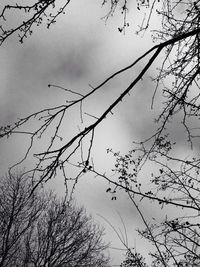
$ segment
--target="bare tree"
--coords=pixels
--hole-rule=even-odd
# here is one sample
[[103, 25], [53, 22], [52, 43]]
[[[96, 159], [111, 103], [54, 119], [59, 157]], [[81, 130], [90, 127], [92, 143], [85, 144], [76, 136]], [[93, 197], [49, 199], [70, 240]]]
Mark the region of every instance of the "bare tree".
[[55, 197], [53, 200], [50, 200], [49, 207], [40, 218], [37, 223], [37, 227], [29, 233], [26, 244], [26, 252], [29, 258], [29, 262], [36, 266], [109, 266], [109, 259], [105, 255], [105, 251], [107, 247], [102, 241], [103, 229], [93, 223], [92, 222], [92, 218], [87, 216], [83, 208], [76, 208], [72, 205], [67, 204], [63, 202], [59, 202]]
[[109, 258], [105, 253], [107, 246], [102, 240], [104, 230], [92, 222], [92, 217], [87, 216], [84, 207], [77, 208], [72, 202], [67, 204], [64, 200], [60, 200], [52, 193], [48, 194], [38, 189], [30, 196], [32, 185], [29, 178], [23, 175], [7, 176], [1, 180], [0, 195], [0, 215], [1, 219], [0, 224], [0, 266], [78, 266], [96, 266], [102, 267], [109, 266]]
[[0, 183], [0, 266], [21, 266], [21, 260], [19, 256], [19, 253], [21, 250], [22, 241], [27, 232], [37, 221], [43, 210], [46, 204], [37, 194], [37, 189], [34, 193], [30, 198], [30, 192], [32, 188], [31, 182], [28, 177], [24, 177], [20, 174], [16, 174], [14, 175], [10, 175], [6, 177], [2, 177]]
[[[157, 43], [135, 61], [108, 77], [98, 86], [91, 86], [89, 92], [84, 94], [55, 85], [49, 85], [65, 90], [67, 94], [71, 94], [73, 98], [61, 105], [41, 110], [19, 120], [14, 124], [1, 128], [1, 138], [19, 132], [30, 136], [30, 146], [21, 162], [25, 160], [38, 137], [45, 138], [46, 129], [53, 125], [54, 131], [45, 150], [34, 155], [38, 161], [31, 176], [38, 177], [38, 181], [35, 185], [32, 192], [36, 189], [38, 185], [52, 178], [60, 168], [64, 177], [67, 191], [69, 181], [73, 181], [75, 186], [80, 176], [89, 171], [108, 181], [110, 186], [106, 191], [112, 193], [112, 200], [117, 198], [117, 190], [122, 189], [126, 192], [137, 209], [147, 229], [139, 232], [142, 236], [151, 241], [156, 251], [151, 253], [153, 260], [153, 266], [199, 266], [199, 222], [200, 199], [199, 182], [200, 158], [195, 146], [199, 141], [199, 121], [200, 115], [199, 111], [200, 97], [199, 91], [200, 57], [199, 47], [200, 29], [199, 25], [200, 17], [200, 1], [185, 0], [170, 1], [142, 0], [137, 2], [137, 8], [141, 10], [146, 5], [150, 13], [140, 27], [138, 33], [148, 31], [152, 16], [158, 15], [162, 25], [154, 31], [153, 38]], [[94, 135], [98, 125], [107, 117], [113, 113], [113, 111], [141, 80], [152, 65], [158, 58], [160, 63], [157, 73], [152, 82], [155, 82], [155, 89], [150, 106], [153, 110], [155, 101], [160, 103], [155, 120], [155, 131], [145, 139], [134, 142], [134, 146], [125, 156], [108, 149], [116, 157], [115, 176], [108, 177], [105, 172], [101, 172], [96, 169], [91, 157], [94, 141]], [[65, 120], [66, 112], [73, 111], [72, 107], [76, 106], [80, 111], [80, 121], [84, 122], [83, 102], [102, 88], [104, 85], [122, 73], [137, 66], [140, 61], [146, 59], [146, 63], [137, 76], [129, 85], [124, 85], [124, 91], [97, 117], [90, 114], [94, 121], [77, 131], [72, 138], [67, 140], [60, 136], [60, 129]], [[177, 209], [177, 218], [166, 218], [160, 223], [154, 224], [147, 223], [137, 204], [140, 199], [158, 203], [163, 208], [170, 206]], [[110, 10], [105, 19], [110, 18], [119, 9], [123, 14], [123, 25], [117, 29], [122, 33], [129, 25], [128, 21], [129, 1], [112, 1], [103, 1], [103, 5], [110, 3]], [[22, 41], [32, 26], [27, 19], [21, 26], [7, 31], [2, 27], [2, 42], [15, 32], [21, 29], [22, 33]], [[187, 153], [180, 156], [177, 152], [180, 144], [178, 136], [174, 137], [174, 125], [184, 131], [187, 147]], [[32, 131], [23, 132], [23, 126], [33, 120], [38, 120], [38, 126]], [[72, 165], [78, 169], [78, 173], [74, 178], [68, 177], [65, 171], [68, 165]], [[25, 10], [23, 6], [8, 6], [3, 9], [1, 18], [5, 18], [7, 11], [16, 9]], [[149, 182], [149, 188], [145, 187], [144, 175]], [[47, 2], [42, 1], [41, 8], [47, 7]], [[79, 157], [78, 161], [73, 161], [75, 155]], [[83, 145], [87, 152], [83, 154]], [[33, 11], [37, 14], [38, 7]], [[55, 21], [53, 16], [51, 23]], [[64, 142], [58, 143], [58, 139]]]

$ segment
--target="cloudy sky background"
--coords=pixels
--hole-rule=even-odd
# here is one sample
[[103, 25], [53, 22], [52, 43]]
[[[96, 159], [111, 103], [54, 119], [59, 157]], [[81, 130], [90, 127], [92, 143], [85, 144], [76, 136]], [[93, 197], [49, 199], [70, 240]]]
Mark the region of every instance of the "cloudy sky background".
[[[96, 86], [111, 74], [134, 61], [140, 55], [153, 45], [149, 33], [142, 38], [135, 35], [136, 25], [140, 23], [142, 19], [141, 13], [134, 8], [134, 12], [130, 12], [128, 18], [130, 25], [125, 36], [116, 29], [123, 24], [122, 17], [118, 14], [106, 22], [100, 18], [106, 14], [106, 8], [101, 8], [101, 2], [92, 0], [74, 0], [68, 7], [65, 15], [60, 16], [56, 24], [48, 30], [44, 27], [36, 27], [33, 36], [27, 39], [22, 46], [15, 35], [6, 41], [0, 49], [1, 66], [0, 77], [1, 84], [0, 95], [0, 125], [6, 125], [15, 121], [19, 118], [43, 108], [60, 104], [68, 97], [65, 92], [55, 88], [48, 88], [47, 84], [56, 84], [81, 93], [90, 91], [88, 84]], [[114, 115], [110, 115], [97, 129], [95, 133], [95, 146], [93, 150], [94, 165], [103, 172], [111, 169], [113, 162], [113, 158], [106, 154], [106, 149], [111, 147], [115, 151], [127, 152], [131, 147], [132, 141], [148, 135], [152, 131], [151, 96], [154, 88], [149, 77], [152, 73], [148, 72], [145, 79], [137, 85], [131, 95], [126, 97], [120, 105], [114, 109]], [[118, 201], [111, 201], [111, 196], [105, 192], [107, 188], [107, 183], [100, 179], [88, 174], [82, 178], [76, 189], [76, 196], [77, 202], [84, 205], [89, 213], [91, 212], [96, 219], [106, 226], [106, 240], [111, 241], [111, 247], [122, 247], [118, 238], [114, 232], [98, 215], [105, 217], [117, 229], [123, 227], [119, 215], [124, 219], [129, 236], [129, 244], [139, 250], [144, 248], [144, 244], [136, 236], [134, 228], [140, 226], [141, 222], [133, 206], [123, 194], [119, 194]], [[136, 69], [129, 71], [110, 82], [98, 93], [84, 104], [84, 111], [97, 116], [126, 88], [142, 68], [145, 62], [141, 62]], [[15, 136], [8, 139], [0, 140], [0, 167], [2, 176], [6, 172], [8, 167], [16, 162], [16, 160], [21, 159], [27, 146], [26, 138], [19, 136]], [[73, 132], [80, 121], [77, 116], [70, 113], [70, 118], [64, 129], [67, 135]], [[48, 184], [55, 189], [59, 194], [63, 194], [63, 180], [58, 177]], [[110, 252], [113, 259], [113, 264], [120, 264], [123, 252], [112, 250]], [[156, 210], [151, 210], [143, 205], [142, 207], [147, 217], [156, 216]], [[74, 125], [69, 124], [77, 118]], [[85, 120], [89, 119], [85, 115]]]

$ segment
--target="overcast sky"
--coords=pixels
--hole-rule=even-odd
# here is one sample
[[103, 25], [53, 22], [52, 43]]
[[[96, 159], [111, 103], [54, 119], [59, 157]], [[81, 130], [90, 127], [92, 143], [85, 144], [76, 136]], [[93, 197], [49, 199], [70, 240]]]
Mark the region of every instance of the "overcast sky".
[[[88, 84], [97, 85], [114, 72], [129, 64], [151, 46], [151, 40], [148, 34], [143, 38], [135, 35], [136, 26], [142, 17], [137, 11], [129, 14], [130, 26], [125, 35], [116, 30], [123, 24], [122, 17], [118, 14], [106, 23], [100, 18], [106, 14], [106, 8], [102, 9], [99, 1], [89, 0], [78, 0], [71, 3], [68, 7], [65, 15], [59, 17], [57, 23], [48, 30], [44, 27], [36, 28], [33, 35], [24, 42], [23, 46], [19, 43], [16, 36], [11, 38], [4, 43], [0, 50], [1, 65], [0, 78], [1, 83], [0, 96], [0, 124], [4, 125], [14, 122], [18, 118], [45, 107], [57, 104], [62, 104], [67, 94], [54, 88], [48, 88], [48, 84], [56, 84], [82, 93], [90, 90]], [[148, 72], [146, 77], [122, 103], [114, 110], [114, 114], [107, 118], [97, 130], [95, 136], [95, 147], [93, 153], [95, 164], [100, 171], [109, 171], [113, 163], [113, 159], [106, 154], [106, 148], [112, 148], [116, 151], [127, 152], [131, 147], [132, 141], [148, 134], [152, 127], [151, 111], [150, 107], [153, 88]], [[123, 217], [129, 234], [130, 245], [140, 249], [143, 244], [136, 236], [134, 228], [140, 226], [141, 222], [134, 208], [129, 202], [124, 195], [120, 194], [117, 201], [110, 201], [110, 195], [106, 194], [107, 184], [99, 178], [89, 175], [77, 185], [76, 197], [77, 202], [84, 205], [88, 212], [92, 212], [95, 217], [103, 223], [98, 214], [110, 221], [117, 228], [122, 226], [118, 213]], [[132, 70], [116, 79], [103, 88], [100, 93], [88, 102], [84, 110], [94, 115], [98, 116], [120, 92], [128, 86], [143, 65], [139, 65], [138, 69]], [[3, 175], [9, 166], [22, 156], [27, 146], [23, 137], [17, 136], [8, 140], [1, 140], [0, 145], [1, 160], [0, 165]], [[122, 247], [116, 235], [110, 227], [104, 223], [106, 227], [106, 240], [110, 241], [113, 247]], [[63, 193], [63, 181], [59, 176], [57, 180], [53, 180], [50, 184], [58, 193]], [[111, 255], [113, 259], [113, 264], [120, 264], [122, 257], [119, 251], [111, 250]], [[147, 217], [151, 215], [147, 208], [143, 207]], [[66, 127], [66, 132], [72, 131], [69, 123]]]

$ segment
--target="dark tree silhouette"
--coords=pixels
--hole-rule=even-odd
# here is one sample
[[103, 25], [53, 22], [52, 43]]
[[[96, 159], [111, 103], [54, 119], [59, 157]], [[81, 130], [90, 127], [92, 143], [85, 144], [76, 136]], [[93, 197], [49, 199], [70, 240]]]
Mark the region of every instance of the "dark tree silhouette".
[[0, 182], [0, 266], [62, 266], [96, 266], [98, 267], [109, 266], [109, 257], [105, 256], [107, 245], [102, 242], [103, 230], [98, 225], [94, 224], [91, 217], [86, 215], [85, 209], [76, 207], [72, 202], [67, 204], [65, 200], [60, 200], [52, 193], [46, 193], [38, 188], [30, 197], [30, 193], [32, 189], [32, 184], [30, 179], [26, 176], [21, 174], [2, 178]]
[[[79, 178], [87, 172], [91, 172], [108, 181], [110, 186], [106, 191], [111, 193], [113, 200], [117, 198], [117, 189], [123, 189], [128, 195], [138, 211], [145, 225], [146, 231], [139, 230], [140, 234], [154, 244], [155, 250], [151, 252], [152, 259], [152, 266], [199, 266], [199, 224], [200, 196], [199, 181], [200, 161], [199, 152], [197, 148], [199, 141], [200, 96], [199, 92], [200, 32], [200, 1], [162, 0], [142, 0], [137, 2], [137, 8], [139, 13], [145, 8], [149, 13], [138, 30], [138, 34], [148, 30], [153, 16], [158, 16], [162, 25], [153, 31], [153, 40], [157, 43], [135, 61], [108, 77], [98, 86], [91, 86], [89, 92], [84, 94], [55, 85], [49, 85], [49, 87], [57, 87], [76, 98], [57, 106], [41, 110], [18, 120], [15, 124], [1, 128], [0, 136], [2, 137], [17, 133], [30, 135], [30, 145], [23, 159], [18, 164], [25, 160], [36, 142], [38, 137], [47, 139], [46, 132], [52, 126], [54, 130], [46, 148], [42, 151], [34, 155], [38, 162], [31, 173], [33, 178], [38, 177], [38, 181], [34, 186], [32, 193], [38, 185], [51, 179], [60, 169], [63, 173], [67, 191], [69, 181], [74, 181], [72, 193]], [[125, 156], [108, 149], [116, 157], [115, 176], [108, 177], [105, 172], [101, 172], [96, 169], [91, 157], [94, 142], [95, 132], [104, 119], [113, 113], [113, 111], [141, 80], [153, 64], [160, 64], [157, 73], [151, 82], [155, 82], [155, 88], [150, 105], [151, 109], [155, 109], [155, 102], [159, 101], [159, 107], [156, 111], [155, 126], [154, 132], [144, 139], [134, 142], [134, 146]], [[124, 90], [110, 105], [99, 117], [91, 116], [93, 120], [91, 124], [87, 124], [74, 134], [72, 138], [67, 140], [60, 136], [60, 128], [65, 121], [66, 113], [72, 112], [75, 105], [80, 111], [80, 120], [84, 121], [83, 103], [103, 88], [105, 84], [126, 71], [137, 66], [142, 61], [143, 63], [139, 73], [129, 85], [124, 84]], [[6, 14], [12, 10], [27, 11], [27, 15], [33, 19], [28, 18], [18, 26], [11, 29], [6, 29], [3, 24], [1, 38], [2, 42], [15, 32], [21, 31], [20, 42], [30, 33], [34, 23], [41, 23], [41, 16], [49, 18], [48, 26], [54, 22], [58, 15], [62, 13], [70, 1], [65, 2], [63, 7], [56, 9], [56, 1], [40, 1], [34, 6], [29, 7], [17, 6], [5, 6], [0, 18], [6, 20]], [[158, 203], [163, 209], [167, 205], [177, 209], [175, 218], [166, 217], [162, 222], [154, 223], [147, 222], [137, 203], [140, 199]], [[128, 14], [130, 1], [126, 0], [108, 1], [104, 0], [102, 5], [111, 4], [105, 19], [111, 18], [119, 9], [123, 15], [123, 25], [117, 29], [123, 33], [129, 25]], [[176, 133], [175, 128], [185, 133], [185, 153], [179, 154], [180, 140]], [[78, 169], [78, 174], [73, 178], [68, 176], [65, 171], [68, 165], [72, 165]], [[36, 128], [32, 131], [23, 131], [23, 126], [34, 120], [39, 120]], [[51, 7], [56, 10], [56, 15], [48, 15], [47, 10]], [[131, 249], [127, 257], [137, 261], [135, 254], [131, 254]], [[74, 163], [74, 155], [80, 158]], [[87, 152], [83, 154], [83, 145]], [[149, 188], [146, 187], [147, 179]], [[57, 140], [63, 140], [60, 144]]]
[[13, 176], [1, 177], [0, 184], [0, 266], [20, 266], [21, 259], [20, 258], [20, 254], [22, 242], [26, 234], [33, 225], [37, 223], [37, 221], [43, 210], [46, 204], [37, 194], [37, 189], [34, 193], [31, 198], [29, 197], [32, 186], [30, 180], [27, 181], [27, 177], [25, 178], [18, 174]]

